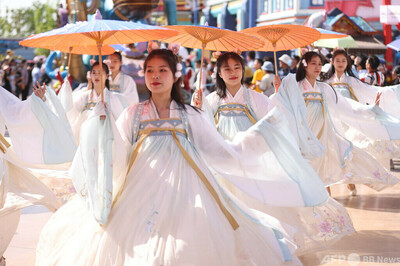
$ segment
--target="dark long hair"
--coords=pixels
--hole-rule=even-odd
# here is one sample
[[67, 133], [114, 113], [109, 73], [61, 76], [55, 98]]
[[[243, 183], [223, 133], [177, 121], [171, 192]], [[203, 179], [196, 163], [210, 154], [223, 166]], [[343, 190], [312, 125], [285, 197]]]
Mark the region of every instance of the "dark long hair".
[[227, 62], [230, 58], [241, 64], [242, 68], [242, 74], [241, 83], [242, 85], [244, 80], [245, 64], [244, 59], [238, 54], [234, 52], [227, 52], [218, 57], [216, 67], [217, 65], [216, 82], [216, 91], [217, 95], [221, 98], [225, 98], [226, 96], [226, 85], [224, 81], [219, 75], [220, 74], [222, 65]]
[[337, 49], [339, 50], [334, 51], [333, 55], [332, 56], [332, 62], [331, 67], [327, 73], [326, 74], [322, 74], [321, 80], [324, 81], [326, 81], [330, 79], [335, 73], [335, 68], [333, 62], [336, 56], [341, 55], [345, 56], [345, 57], [347, 61], [347, 65], [345, 69], [344, 73], [352, 77], [357, 78], [354, 74], [352, 70], [352, 67], [351, 60], [345, 50]]
[[[156, 49], [149, 53], [144, 63], [144, 72], [146, 72], [148, 62], [154, 58], [159, 58], [163, 60], [168, 63], [168, 65], [172, 72], [174, 78], [175, 80], [175, 74], [177, 71], [177, 65], [179, 62], [178, 56], [174, 55], [172, 51], [167, 49]], [[177, 79], [177, 81], [173, 83], [171, 93], [171, 97], [178, 105], [180, 107], [186, 111], [186, 107], [183, 99], [180, 93], [182, 81], [182, 76]], [[146, 87], [146, 89], [150, 96], [151, 98], [152, 94], [151, 91]], [[196, 108], [193, 109], [197, 110]]]
[[[312, 59], [312, 58], [316, 56], [320, 58], [321, 59], [321, 63], [323, 62], [323, 58], [320, 54], [313, 51], [312, 51], [305, 53], [302, 57], [300, 61], [298, 69], [296, 73], [296, 78], [297, 82], [298, 82], [306, 78], [306, 72], [305, 67], [303, 61], [304, 60], [307, 64], [307, 66]], [[329, 86], [333, 91], [336, 97], [336, 103], [338, 100], [337, 93], [333, 87], [329, 85]]]
[[[103, 63], [102, 66], [103, 70], [106, 74], [105, 87], [106, 85], [107, 89], [110, 89], [110, 82], [108, 78], [109, 76], [109, 69], [107, 65]], [[100, 64], [97, 60], [91, 67], [90, 72], [92, 72], [94, 67], [98, 65], [100, 65]], [[92, 82], [92, 87], [94, 87], [93, 80]]]

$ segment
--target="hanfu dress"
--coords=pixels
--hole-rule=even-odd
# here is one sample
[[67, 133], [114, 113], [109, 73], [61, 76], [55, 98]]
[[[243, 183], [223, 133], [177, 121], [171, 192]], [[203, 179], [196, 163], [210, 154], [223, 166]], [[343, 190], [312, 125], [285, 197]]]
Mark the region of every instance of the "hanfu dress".
[[318, 81], [313, 86], [305, 79], [297, 83], [294, 75], [290, 75], [284, 79], [276, 97], [276, 102], [289, 120], [293, 132], [297, 133], [297, 141], [303, 156], [307, 158], [326, 186], [338, 183], [367, 184], [377, 190], [396, 184], [399, 180], [392, 175], [368, 153], [354, 146], [352, 142], [344, 137], [342, 126], [343, 122], [363, 132], [367, 132], [372, 125], [383, 138], [388, 138], [387, 130], [392, 124], [396, 126], [397, 120], [392, 123], [387, 122], [388, 128], [380, 124], [384, 119], [380, 121], [381, 115], [385, 117], [384, 112], [377, 106], [362, 105], [354, 101], [348, 101], [339, 93], [335, 94], [334, 90], [327, 84]]
[[[382, 93], [379, 106], [386, 112], [398, 118], [400, 117], [400, 90], [398, 91], [399, 95], [397, 95], [398, 86], [384, 87], [371, 86], [363, 82], [356, 78], [343, 74], [340, 78], [335, 74], [328, 82], [336, 91], [346, 97], [362, 104], [373, 105], [378, 92]], [[383, 165], [387, 165], [387, 164], [391, 158], [400, 157], [400, 140], [395, 140], [375, 139], [367, 136], [353, 127], [350, 127], [344, 124], [345, 134], [346, 138], [352, 141], [355, 146], [367, 151], [372, 155]], [[371, 128], [371, 132], [377, 129]]]
[[[101, 101], [101, 95], [98, 95], [94, 89], [92, 90], [85, 90], [74, 95], [73, 96], [69, 95], [65, 96], [67, 99], [72, 97], [72, 104], [65, 109], [69, 121], [71, 126], [76, 143], [79, 143], [79, 139], [80, 129], [83, 123], [89, 116], [91, 112], [97, 103]], [[107, 89], [104, 89], [104, 101], [108, 103], [114, 119], [118, 119], [117, 118], [128, 105], [125, 97], [118, 93], [111, 92]], [[63, 97], [60, 101], [64, 102]]]
[[[28, 145], [25, 150], [19, 150], [15, 151], [13, 144], [9, 138], [5, 138], [5, 125], [11, 117], [15, 120], [17, 118], [23, 122], [37, 123], [37, 121], [29, 121], [35, 117], [31, 114], [27, 108], [31, 107], [29, 99], [23, 102], [0, 86], [0, 257], [3, 255], [16, 231], [18, 225], [21, 209], [33, 205], [43, 205], [53, 212], [60, 207], [60, 203], [50, 189], [35, 176], [31, 172], [27, 167], [27, 164], [21, 159], [25, 159], [31, 156], [36, 156], [35, 160], [41, 157], [40, 150], [30, 151]], [[11, 135], [14, 135], [16, 129], [17, 121], [7, 127]], [[24, 136], [32, 142], [35, 140], [28, 134], [32, 133], [36, 137], [35, 132], [29, 132]], [[16, 105], [23, 106], [20, 113], [15, 109]], [[25, 132], [18, 132], [22, 135]], [[17, 149], [22, 148], [17, 145]], [[5, 119], [4, 115], [8, 116]]]
[[121, 94], [125, 99], [127, 101], [129, 105], [136, 104], [139, 102], [139, 98], [136, 84], [132, 77], [121, 72], [119, 72], [113, 80], [110, 76], [110, 91]]
[[[160, 119], [152, 99], [128, 108], [123, 112], [116, 123], [121, 136], [115, 130], [112, 122], [100, 122], [99, 116], [94, 116], [85, 121], [84, 133], [90, 124], [105, 129], [104, 134], [92, 129], [92, 134], [81, 133], [80, 147], [82, 161], [74, 160], [73, 175], [80, 176], [79, 180], [86, 180], [77, 185], [78, 197], [69, 202], [56, 212], [42, 231], [37, 250], [36, 265], [267, 265], [300, 264], [294, 253], [294, 244], [290, 241], [294, 230], [289, 226], [284, 226], [277, 219], [249, 208], [217, 182], [213, 172], [226, 178], [245, 193], [262, 203], [291, 206], [317, 205], [325, 202], [329, 197], [318, 177], [308, 174], [306, 166], [303, 178], [285, 178], [265, 180], [261, 178], [265, 169], [254, 163], [268, 148], [260, 129], [270, 123], [265, 119], [245, 133], [241, 133], [231, 142], [224, 141], [203, 113], [186, 106], [186, 111], [172, 100], [170, 107], [170, 119]], [[99, 147], [99, 142], [112, 147], [112, 151], [106, 149], [102, 152], [98, 148], [92, 149], [87, 141], [95, 139], [94, 134], [99, 134], [98, 142], [94, 141], [93, 147]], [[104, 167], [98, 167], [98, 161], [90, 161], [97, 153], [99, 159], [105, 162]], [[96, 173], [91, 179], [92, 172], [98, 171], [100, 177], [109, 176], [107, 168], [113, 173], [111, 178], [98, 178]], [[102, 114], [101, 105], [97, 105], [92, 114]], [[123, 161], [124, 168], [115, 164]], [[97, 190], [92, 189], [90, 184], [96, 184]], [[125, 149], [130, 156], [123, 155]], [[90, 158], [86, 159], [86, 150]], [[101, 189], [104, 195], [98, 195]], [[111, 164], [109, 156], [113, 156]], [[113, 139], [112, 145], [108, 140]]]
[[[296, 228], [295, 241], [298, 247], [296, 253], [298, 255], [326, 248], [342, 238], [344, 236], [353, 233], [354, 229], [350, 218], [345, 208], [331, 198], [324, 204], [320, 206], [291, 208], [262, 205], [258, 204], [235, 188], [226, 183], [222, 177], [220, 181], [234, 194], [245, 201], [250, 206], [273, 216], [279, 220]], [[219, 132], [225, 139], [230, 140], [234, 139], [237, 134], [247, 130], [260, 119], [267, 115], [274, 107], [274, 103], [265, 96], [242, 86], [233, 97], [228, 90], [226, 92], [227, 96], [222, 99], [214, 92], [207, 96], [204, 104], [205, 108], [209, 108], [214, 115], [216, 126]], [[279, 172], [276, 168], [285, 169], [285, 165], [278, 159], [273, 152], [263, 159], [263, 164], [272, 166], [268, 171], [269, 175]], [[293, 141], [294, 139], [287, 126], [276, 126], [276, 133], [271, 130], [265, 131], [265, 136], [274, 139], [274, 134], [279, 134], [283, 137]], [[272, 117], [277, 120], [286, 120], [274, 109]], [[304, 159], [299, 156], [300, 163], [293, 159], [292, 163], [296, 163], [300, 165], [307, 164]], [[287, 150], [286, 156], [291, 156]]]

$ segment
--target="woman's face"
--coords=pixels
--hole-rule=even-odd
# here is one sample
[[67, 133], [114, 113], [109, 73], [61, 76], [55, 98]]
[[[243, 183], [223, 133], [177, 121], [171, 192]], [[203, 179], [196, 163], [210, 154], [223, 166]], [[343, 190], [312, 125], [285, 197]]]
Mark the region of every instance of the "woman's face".
[[333, 66], [334, 66], [336, 71], [343, 72], [344, 72], [347, 66], [347, 60], [345, 56], [346, 55], [340, 54], [336, 56], [335, 57], [333, 60]]
[[231, 58], [228, 58], [228, 60], [224, 62], [221, 66], [220, 70], [219, 75], [224, 81], [227, 87], [240, 85], [241, 83], [243, 72], [241, 63]]
[[172, 89], [173, 84], [178, 80], [175, 78], [173, 73], [168, 64], [163, 58], [155, 57], [148, 61], [147, 66], [145, 73], [145, 81], [147, 88], [151, 91], [153, 95], [156, 94], [170, 94]]
[[322, 63], [320, 58], [318, 57], [320, 56], [313, 56], [309, 62], [307, 62], [307, 67], [305, 67], [306, 73], [306, 77], [310, 77], [309, 78], [315, 79], [320, 75], [322, 67]]
[[[95, 65], [91, 71], [91, 75], [92, 81], [94, 85], [100, 85], [101, 83], [100, 66], [101, 65]], [[105, 84], [107, 77], [106, 72], [103, 68], [103, 84]]]
[[117, 72], [120, 71], [121, 65], [122, 67], [122, 63], [121, 61], [117, 55], [116, 55], [113, 54], [108, 57], [110, 61], [109, 66], [110, 71], [113, 73], [117, 71]]

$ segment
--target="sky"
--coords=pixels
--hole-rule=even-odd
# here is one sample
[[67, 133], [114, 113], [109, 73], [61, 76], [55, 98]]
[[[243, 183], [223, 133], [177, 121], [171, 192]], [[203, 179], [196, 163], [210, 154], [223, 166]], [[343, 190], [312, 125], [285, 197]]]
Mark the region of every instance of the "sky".
[[43, 3], [48, 3], [52, 5], [56, 5], [61, 2], [61, 3], [65, 4], [65, 0], [0, 0], [0, 15], [4, 15], [3, 14], [5, 11], [6, 7], [10, 8], [8, 9], [17, 9], [23, 7], [31, 6], [33, 3], [37, 1]]

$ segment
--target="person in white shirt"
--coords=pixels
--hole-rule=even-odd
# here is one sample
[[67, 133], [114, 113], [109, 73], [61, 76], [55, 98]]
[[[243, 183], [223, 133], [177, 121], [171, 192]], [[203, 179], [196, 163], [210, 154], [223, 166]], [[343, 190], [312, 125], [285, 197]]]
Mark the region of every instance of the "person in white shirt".
[[129, 104], [135, 104], [139, 102], [139, 99], [136, 84], [132, 77], [121, 72], [122, 61], [122, 57], [119, 52], [115, 52], [115, 53], [108, 56], [108, 61], [109, 59], [108, 65], [111, 72], [110, 81], [110, 91], [114, 92], [118, 92], [122, 94], [126, 99]]
[[261, 68], [265, 74], [263, 77], [259, 86], [260, 90], [262, 90], [264, 95], [265, 95], [269, 97], [271, 95], [275, 92], [275, 89], [273, 85], [274, 77], [275, 77], [272, 63], [268, 61], [267, 61], [265, 62], [264, 62]]

